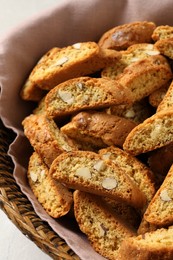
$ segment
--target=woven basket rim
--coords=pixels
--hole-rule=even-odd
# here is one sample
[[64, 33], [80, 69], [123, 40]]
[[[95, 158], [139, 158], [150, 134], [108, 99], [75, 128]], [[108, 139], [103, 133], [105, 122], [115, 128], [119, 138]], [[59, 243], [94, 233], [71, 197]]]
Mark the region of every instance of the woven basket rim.
[[41, 220], [34, 210], [30, 202], [27, 198], [22, 192], [16, 182], [13, 176], [13, 169], [14, 167], [11, 159], [7, 153], [9, 145], [14, 139], [15, 135], [12, 130], [7, 129], [0, 120], [0, 208], [4, 211], [7, 216], [21, 232], [39, 247], [39, 248], [53, 259], [67, 259], [71, 260], [79, 258], [60, 236], [57, 235], [47, 223]]

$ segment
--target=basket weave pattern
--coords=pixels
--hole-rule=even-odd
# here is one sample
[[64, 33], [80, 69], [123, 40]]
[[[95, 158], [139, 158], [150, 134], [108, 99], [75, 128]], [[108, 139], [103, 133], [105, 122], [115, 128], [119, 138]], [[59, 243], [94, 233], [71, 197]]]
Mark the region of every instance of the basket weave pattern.
[[3, 126], [2, 122], [0, 122], [0, 208], [5, 212], [8, 217], [22, 233], [35, 243], [39, 248], [47, 254], [53, 259], [68, 259], [70, 260], [79, 258], [71, 249], [64, 240], [59, 237], [51, 228], [48, 224], [40, 219], [35, 212], [31, 204], [25, 195], [21, 191], [19, 187], [16, 183], [13, 177], [13, 164], [10, 157], [7, 155], [8, 147], [11, 142], [14, 138], [13, 132]]

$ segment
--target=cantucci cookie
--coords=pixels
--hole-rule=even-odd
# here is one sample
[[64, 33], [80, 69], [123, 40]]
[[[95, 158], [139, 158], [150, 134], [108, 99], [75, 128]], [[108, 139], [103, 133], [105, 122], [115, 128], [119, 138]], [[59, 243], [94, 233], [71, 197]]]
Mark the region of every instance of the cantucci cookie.
[[113, 115], [115, 115], [126, 118], [127, 119], [136, 122], [137, 124], [142, 123], [142, 122], [153, 114], [153, 110], [149, 104], [147, 99], [145, 98], [141, 100], [133, 103], [129, 105], [121, 105], [111, 106], [110, 108], [106, 109], [106, 113]]
[[136, 21], [138, 22], [134, 22], [117, 26], [105, 32], [101, 37], [98, 43], [102, 48], [113, 49], [118, 50], [122, 50], [126, 49], [130, 46], [137, 43], [147, 43], [151, 42], [151, 36], [156, 27], [156, 26], [153, 22], [143, 21]]
[[145, 195], [147, 199], [148, 203], [150, 202], [153, 197], [155, 193], [155, 189], [153, 179], [153, 174], [147, 166], [146, 166], [136, 158], [132, 156], [126, 152], [114, 146], [103, 149], [100, 150], [99, 153], [105, 161], [106, 160], [110, 160], [114, 163], [124, 172], [136, 183], [139, 188]]
[[136, 235], [135, 234], [134, 230], [127, 226], [127, 224], [120, 219], [115, 213], [111, 212], [111, 210], [103, 204], [100, 198], [84, 192], [78, 191], [74, 191], [74, 211], [77, 222], [81, 231], [87, 235], [89, 241], [95, 250], [107, 259], [113, 259], [111, 260], [117, 259], [120, 246], [123, 240]]
[[169, 109], [171, 110], [165, 110], [157, 113], [152, 116], [144, 121], [144, 122], [140, 124], [133, 129], [132, 130], [127, 137], [123, 145], [124, 150], [128, 152], [133, 155], [138, 155], [164, 146], [173, 142], [173, 110]]
[[118, 260], [150, 260], [172, 260], [173, 258], [173, 228], [171, 227], [168, 229], [158, 229], [155, 231], [149, 232], [145, 234], [139, 235], [140, 236], [125, 239], [122, 243], [119, 252]]
[[173, 26], [165, 25], [159, 25], [161, 26], [157, 26], [153, 32], [152, 37], [152, 38], [155, 42], [159, 40], [164, 39], [173, 38]]
[[127, 119], [117, 116], [113, 115], [109, 115], [103, 112], [92, 111], [84, 112], [81, 112], [72, 118], [71, 122], [68, 123], [62, 127], [61, 126], [61, 131], [65, 134], [71, 138], [79, 141], [83, 143], [88, 143], [96, 147], [101, 148], [111, 145], [115, 145], [121, 147], [122, 147], [125, 139], [128, 134], [137, 124]]
[[160, 40], [155, 43], [155, 47], [159, 50], [161, 54], [171, 59], [173, 59], [173, 35], [172, 38], [164, 39]]
[[119, 52], [111, 50], [103, 50], [94, 42], [83, 42], [79, 43], [76, 43], [72, 45], [62, 48], [52, 55], [48, 56], [44, 61], [36, 65], [32, 71], [29, 78], [38, 86], [42, 89], [49, 90], [61, 83], [69, 79], [77, 77], [91, 74], [109, 65], [118, 60], [121, 56]]
[[63, 185], [59, 183], [52, 179], [50, 175], [47, 167], [43, 162], [40, 157], [35, 151], [31, 156], [29, 162], [28, 170], [27, 173], [29, 184], [34, 194], [47, 213], [54, 218], [58, 218], [65, 215], [69, 212], [72, 205], [73, 200], [73, 196], [71, 192]]
[[109, 161], [104, 161], [101, 156], [93, 152], [85, 151], [74, 151], [72, 152], [64, 153], [57, 157], [53, 162], [50, 168], [50, 173], [52, 177], [68, 186], [72, 188], [81, 190], [103, 196], [105, 196], [122, 201], [128, 204], [138, 208], [143, 208], [146, 203], [146, 199], [144, 194], [140, 191], [136, 184], [117, 166]]
[[53, 120], [48, 118], [43, 114], [32, 114], [25, 118], [22, 123], [24, 129], [24, 133], [26, 137], [27, 137], [35, 151], [38, 153], [43, 160], [46, 165], [50, 166], [53, 160], [61, 153], [65, 151], [70, 151], [76, 149], [77, 149], [77, 145], [75, 143], [62, 133], [61, 133], [59, 129]]
[[[46, 95], [47, 91], [44, 90], [39, 88], [38, 85], [33, 82], [32, 79], [31, 75], [30, 74], [22, 88], [21, 92], [20, 93], [21, 98], [25, 100], [32, 101], [39, 101]], [[56, 47], [51, 49], [47, 52], [45, 53], [37, 63], [37, 64], [44, 63], [44, 62], [48, 57], [50, 58], [54, 56], [60, 49], [61, 48]]]
[[173, 107], [173, 80], [167, 91], [163, 99], [159, 105], [157, 109], [157, 112], [162, 111], [168, 109], [172, 109]]
[[159, 50], [152, 44], [143, 43], [139, 44], [135, 44], [129, 47], [127, 50], [119, 52], [121, 53], [121, 59], [114, 64], [113, 64], [110, 66], [105, 67], [101, 72], [101, 76], [104, 78], [107, 78], [116, 79], [118, 75], [122, 73], [126, 67], [133, 63], [146, 58], [150, 57], [151, 56], [158, 55], [160, 54]]
[[47, 94], [45, 99], [46, 105], [46, 109], [48, 117], [52, 117], [53, 118], [75, 113], [81, 110], [88, 109], [95, 109], [107, 107], [114, 104], [126, 104], [132, 102], [131, 91], [127, 88], [122, 86], [114, 80], [109, 80], [101, 78], [80, 77], [78, 78], [72, 79], [64, 82], [58, 85]]
[[173, 223], [173, 213], [172, 215], [173, 209], [173, 187], [172, 189], [173, 183], [173, 165], [172, 165], [162, 184], [151, 201], [144, 215], [145, 220], [152, 224], [157, 225], [163, 226], [168, 225], [172, 225]]
[[163, 99], [170, 85], [170, 82], [167, 82], [167, 83], [163, 85], [163, 86], [158, 89], [154, 91], [149, 95], [148, 100], [151, 106], [154, 106], [152, 107], [157, 108]]
[[158, 89], [165, 84], [172, 78], [172, 74], [170, 66], [166, 59], [163, 56], [159, 55], [155, 55], [144, 59], [143, 59], [130, 65], [123, 70], [125, 71], [118, 76], [120, 77], [117, 77], [117, 81], [122, 85], [128, 87], [132, 92], [133, 97], [134, 101], [138, 101], [149, 95], [154, 91]]

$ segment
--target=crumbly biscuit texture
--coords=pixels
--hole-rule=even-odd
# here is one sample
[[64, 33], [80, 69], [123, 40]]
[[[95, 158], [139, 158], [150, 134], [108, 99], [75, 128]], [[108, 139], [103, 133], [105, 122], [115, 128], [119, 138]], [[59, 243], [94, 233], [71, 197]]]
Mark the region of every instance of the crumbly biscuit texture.
[[102, 71], [101, 74], [102, 77], [107, 78], [116, 79], [122, 72], [123, 74], [124, 69], [131, 64], [132, 64], [143, 59], [160, 54], [160, 51], [153, 45], [155, 44], [140, 43], [142, 44], [135, 44], [131, 46], [126, 50], [124, 51], [120, 51], [121, 55], [121, 59], [119, 60], [115, 63], [110, 66], [105, 67]]
[[68, 136], [76, 140], [80, 140], [82, 142], [89, 143], [94, 146], [100, 148], [107, 146], [114, 145], [122, 147], [125, 139], [128, 134], [137, 124], [125, 118], [113, 115], [109, 115], [103, 112], [91, 111], [86, 112], [81, 112], [72, 118], [72, 121], [62, 127], [61, 131]]
[[151, 201], [144, 215], [145, 220], [152, 224], [160, 226], [172, 225], [173, 223], [173, 217], [172, 213], [173, 209], [173, 192], [172, 188], [173, 182], [173, 165], [172, 165], [167, 175], [162, 184]]
[[172, 38], [171, 38], [160, 40], [155, 43], [155, 47], [158, 49], [161, 54], [171, 59], [173, 59], [173, 35]]
[[160, 229], [140, 235], [136, 237], [128, 238], [124, 240], [119, 251], [119, 255], [118, 259], [121, 260], [127, 260], [125, 259], [132, 260], [156, 260], [154, 259], [161, 260], [172, 260], [173, 258], [173, 228], [171, 227], [168, 229], [163, 229], [165, 228]]
[[150, 43], [151, 41], [151, 36], [156, 26], [153, 22], [143, 21], [136, 21], [138, 22], [134, 22], [117, 26], [109, 30], [102, 35], [100, 39], [98, 44], [103, 48], [119, 50], [123, 50], [128, 48], [130, 46], [137, 43]]
[[143, 208], [146, 203], [146, 199], [145, 195], [141, 192], [135, 183], [123, 171], [114, 164], [110, 162], [104, 161], [101, 156], [93, 152], [85, 151], [75, 151], [73, 152], [63, 153], [54, 160], [50, 168], [50, 173], [52, 177], [61, 182], [74, 189], [77, 189], [103, 196], [107, 196], [111, 198], [123, 201], [128, 204], [138, 208]]
[[153, 32], [152, 37], [152, 38], [155, 42], [159, 40], [171, 38], [173, 38], [173, 26], [165, 25], [159, 25], [161, 26], [157, 26]]
[[148, 203], [150, 202], [153, 197], [155, 193], [154, 181], [153, 174], [150, 169], [135, 157], [132, 156], [128, 153], [117, 147], [112, 146], [107, 148], [99, 150], [99, 153], [105, 161], [106, 160], [110, 160], [127, 174], [136, 183], [139, 188], [145, 195], [147, 199]]
[[119, 249], [121, 244], [123, 240], [129, 237], [135, 236], [135, 232], [129, 227], [114, 213], [107, 207], [102, 203], [101, 199], [90, 194], [76, 190], [74, 193], [74, 211], [76, 219], [82, 232], [86, 234], [91, 244], [95, 249], [100, 254], [108, 259], [117, 259]]
[[74, 149], [78, 149], [76, 144], [66, 136], [62, 133], [60, 131], [56, 124], [53, 120], [49, 119], [44, 115], [46, 114], [31, 114], [23, 120], [22, 124], [23, 124], [25, 136], [27, 137], [35, 151], [40, 155], [44, 162], [47, 166], [50, 166], [53, 160], [60, 154], [65, 151], [70, 151]]
[[113, 80], [109, 80], [101, 78], [80, 77], [78, 78], [72, 79], [64, 82], [58, 85], [48, 93], [45, 100], [46, 106], [47, 116], [53, 118], [75, 113], [82, 110], [96, 109], [100, 109], [115, 104], [127, 104], [132, 102], [131, 91], [126, 87], [120, 86], [122, 85]]
[[72, 192], [71, 192], [63, 185], [53, 180], [49, 174], [49, 171], [47, 167], [43, 162], [40, 157], [35, 151], [31, 156], [29, 162], [28, 170], [27, 174], [30, 186], [33, 192], [36, 197], [48, 214], [54, 218], [58, 218], [67, 214], [69, 211], [72, 205], [73, 199]]
[[42, 89], [49, 90], [61, 83], [69, 79], [81, 76], [85, 76], [91, 74], [100, 70], [118, 60], [121, 56], [119, 52], [111, 50], [103, 50], [94, 42], [81, 42], [59, 49], [51, 55], [47, 57], [44, 61], [36, 65], [30, 75], [30, 79], [38, 86]]
[[172, 78], [172, 74], [170, 66], [167, 60], [163, 56], [159, 55], [155, 55], [144, 59], [143, 59], [130, 65], [123, 70], [125, 71], [118, 76], [120, 77], [117, 77], [117, 81], [122, 85], [128, 87], [132, 92], [133, 97], [133, 101], [138, 101], [149, 95], [154, 91], [158, 89], [165, 84]]
[[144, 122], [135, 127], [129, 134], [126, 139], [123, 146], [124, 150], [132, 154], [133, 155], [137, 155], [151, 151], [169, 144], [173, 142], [173, 110], [169, 109], [171, 110], [165, 110], [157, 113], [152, 116], [144, 121]]
[[[35, 101], [37, 102], [39, 101], [46, 95], [47, 91], [39, 88], [39, 86], [34, 82], [33, 82], [31, 74], [30, 74], [28, 78], [26, 80], [21, 90], [20, 95], [23, 100], [31, 101]], [[37, 63], [36, 67], [37, 66], [40, 66], [40, 64], [44, 64], [44, 60], [45, 61], [49, 58], [47, 57], [52, 57], [54, 54], [60, 50], [61, 49], [56, 47], [51, 49], [42, 56]]]

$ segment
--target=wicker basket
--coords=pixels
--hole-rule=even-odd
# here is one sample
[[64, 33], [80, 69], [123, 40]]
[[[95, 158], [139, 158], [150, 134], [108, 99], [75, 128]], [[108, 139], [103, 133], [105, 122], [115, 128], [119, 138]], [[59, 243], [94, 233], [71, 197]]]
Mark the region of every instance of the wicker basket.
[[0, 120], [0, 183], [0, 206], [1, 208], [20, 231], [36, 244], [39, 248], [47, 254], [53, 259], [68, 259], [70, 260], [79, 258], [70, 248], [63, 239], [60, 238], [51, 228], [48, 224], [40, 219], [35, 212], [31, 204], [28, 200], [26, 196], [23, 194], [13, 178], [13, 164], [10, 157], [7, 154], [8, 147], [11, 142], [15, 136], [13, 132], [5, 128]]

